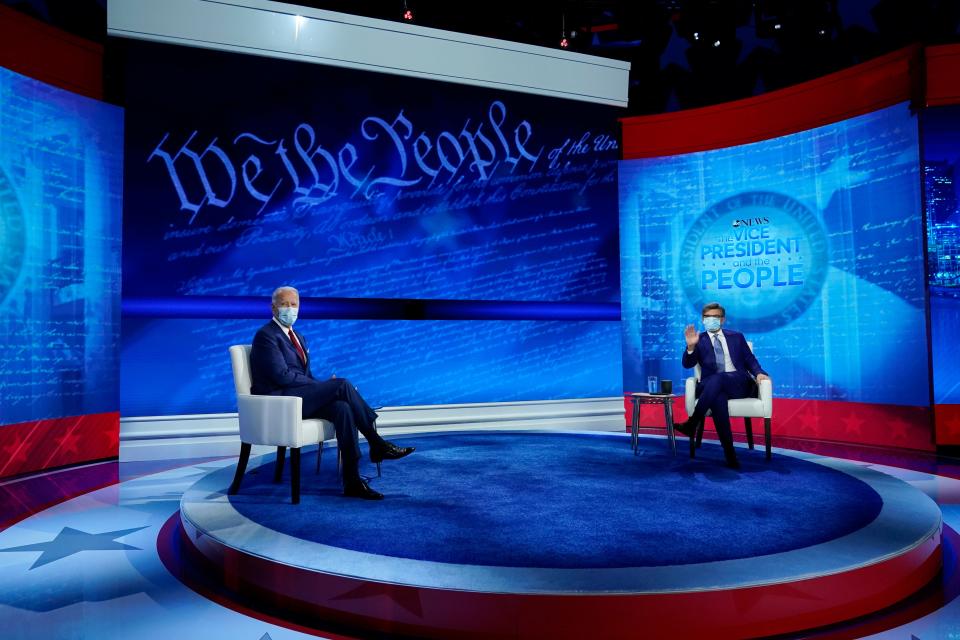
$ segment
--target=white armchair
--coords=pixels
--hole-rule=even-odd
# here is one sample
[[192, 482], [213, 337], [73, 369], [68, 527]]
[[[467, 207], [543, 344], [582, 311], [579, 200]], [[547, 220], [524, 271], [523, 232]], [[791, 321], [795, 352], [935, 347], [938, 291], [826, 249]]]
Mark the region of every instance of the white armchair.
[[[757, 398], [732, 399], [728, 401], [728, 410], [731, 418], [740, 417], [744, 419], [745, 430], [749, 448], [754, 449], [754, 443], [751, 418], [764, 418], [765, 449], [766, 459], [771, 459], [772, 382], [768, 379], [758, 382], [759, 392]], [[685, 406], [688, 416], [693, 414], [697, 400], [695, 394], [696, 386], [702, 376], [700, 366], [696, 365], [694, 369], [694, 376], [686, 378], [685, 387]], [[695, 457], [695, 448], [701, 445], [705, 421], [700, 423], [695, 438], [690, 438], [690, 456]], [[749, 348], [753, 351], [753, 343], [748, 341]], [[709, 410], [706, 415], [710, 415]]]
[[237, 397], [241, 446], [240, 456], [235, 476], [228, 493], [232, 495], [238, 492], [249, 458], [252, 444], [277, 446], [277, 458], [273, 482], [280, 482], [282, 475], [286, 449], [290, 447], [292, 502], [298, 505], [300, 498], [300, 450], [302, 446], [318, 443], [317, 470], [323, 450], [323, 441], [336, 435], [333, 424], [327, 420], [313, 419], [302, 419], [302, 399], [294, 396], [251, 395], [250, 345], [234, 345], [229, 348]]

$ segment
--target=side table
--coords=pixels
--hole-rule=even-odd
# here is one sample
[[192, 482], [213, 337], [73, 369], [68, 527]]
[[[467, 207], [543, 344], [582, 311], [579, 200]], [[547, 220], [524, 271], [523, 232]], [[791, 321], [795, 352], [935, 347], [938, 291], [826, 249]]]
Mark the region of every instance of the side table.
[[631, 427], [631, 445], [636, 456], [639, 448], [639, 417], [641, 405], [663, 405], [668, 440], [674, 455], [676, 455], [676, 443], [673, 425], [673, 400], [678, 396], [670, 394], [630, 393], [633, 409]]

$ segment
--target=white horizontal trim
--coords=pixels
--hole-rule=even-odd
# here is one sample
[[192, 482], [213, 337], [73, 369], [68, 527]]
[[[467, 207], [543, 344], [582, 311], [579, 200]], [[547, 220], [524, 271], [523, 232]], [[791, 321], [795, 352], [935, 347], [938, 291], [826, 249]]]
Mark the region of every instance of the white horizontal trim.
[[616, 60], [394, 22], [367, 18], [265, 0], [111, 0], [108, 4], [107, 22], [109, 35], [315, 63], [586, 101], [623, 107], [627, 106], [630, 63]]
[[[397, 407], [386, 407], [378, 410], [377, 428], [382, 432], [398, 434], [422, 431], [505, 429], [595, 430], [624, 431], [625, 425], [623, 398], [618, 397], [580, 399]], [[198, 457], [236, 455], [240, 445], [237, 413], [166, 416], [123, 417], [120, 421], [120, 461], [193, 458]], [[266, 453], [271, 447], [255, 448], [254, 453]]]

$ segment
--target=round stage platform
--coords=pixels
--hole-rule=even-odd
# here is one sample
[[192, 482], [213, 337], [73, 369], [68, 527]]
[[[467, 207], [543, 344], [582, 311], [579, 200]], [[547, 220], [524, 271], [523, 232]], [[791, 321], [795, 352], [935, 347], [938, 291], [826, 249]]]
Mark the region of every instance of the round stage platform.
[[378, 503], [340, 497], [335, 450], [326, 452], [319, 475], [314, 473], [315, 452], [304, 452], [301, 504], [290, 504], [289, 479], [273, 484], [274, 456], [263, 456], [259, 467], [247, 472], [238, 495], [226, 496], [234, 466], [208, 473], [183, 495], [180, 516], [188, 554], [224, 576], [222, 586], [303, 624], [311, 619], [357, 629], [425, 637], [756, 637], [816, 628], [876, 612], [914, 593], [938, 574], [941, 562], [941, 520], [938, 506], [924, 494], [898, 479], [853, 463], [796, 452], [780, 451], [768, 462], [761, 451], [738, 450], [743, 468], [738, 473], [723, 466], [719, 446], [705, 443], [696, 459], [671, 455], [664, 438], [642, 437], [639, 457], [633, 455], [627, 438], [619, 434], [488, 431], [415, 434], [392, 439], [418, 448], [412, 457], [383, 465], [383, 476], [371, 482], [387, 499]]

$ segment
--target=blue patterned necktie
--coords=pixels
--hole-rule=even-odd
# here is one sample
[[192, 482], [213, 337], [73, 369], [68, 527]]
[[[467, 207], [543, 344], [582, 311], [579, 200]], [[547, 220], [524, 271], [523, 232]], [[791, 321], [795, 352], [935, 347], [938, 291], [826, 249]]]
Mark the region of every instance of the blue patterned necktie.
[[717, 365], [717, 372], [725, 372], [725, 357], [722, 344], [718, 333], [714, 338], [714, 348]]

